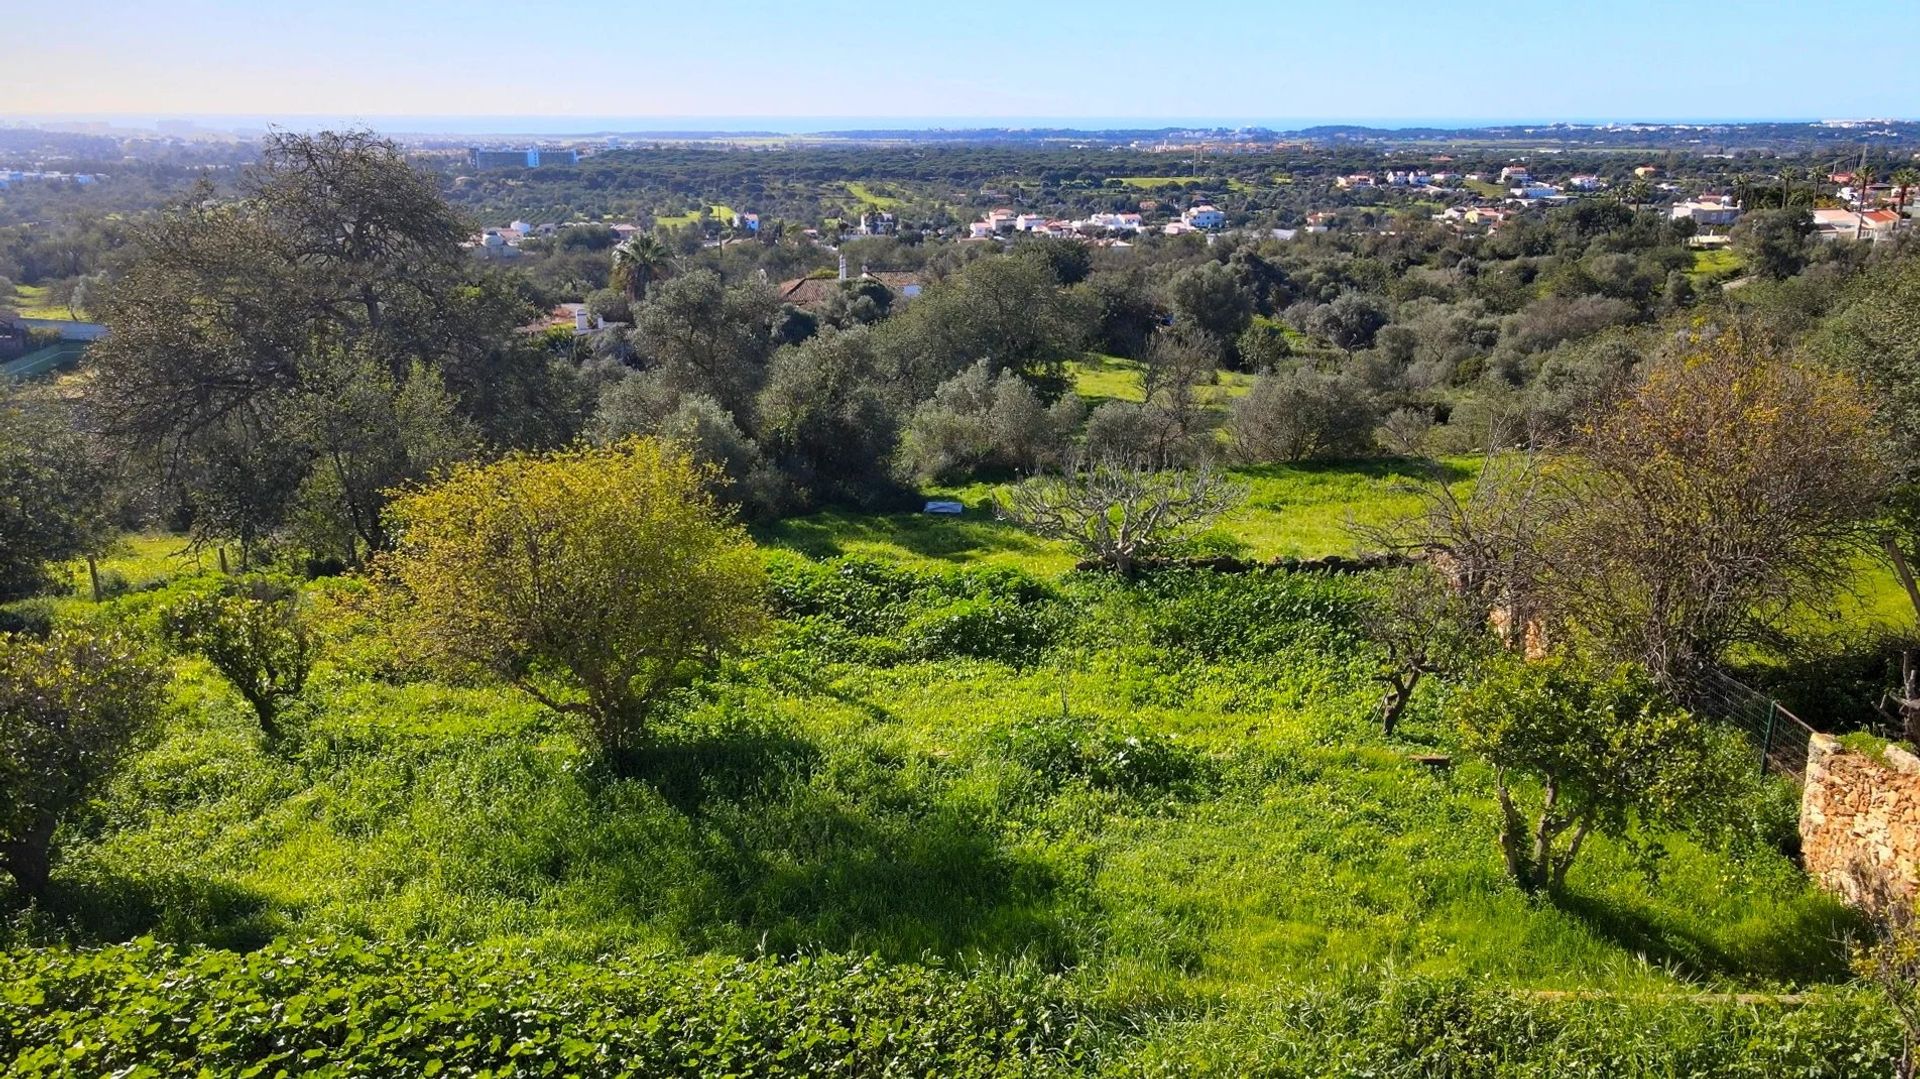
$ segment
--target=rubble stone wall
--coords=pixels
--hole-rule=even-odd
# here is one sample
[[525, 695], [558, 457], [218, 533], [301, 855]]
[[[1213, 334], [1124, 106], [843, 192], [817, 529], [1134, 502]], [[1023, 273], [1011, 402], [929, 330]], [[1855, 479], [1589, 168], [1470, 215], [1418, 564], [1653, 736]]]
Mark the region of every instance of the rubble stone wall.
[[1854, 905], [1876, 914], [1890, 902], [1914, 902], [1920, 889], [1920, 757], [1892, 745], [1873, 753], [1848, 748], [1831, 736], [1815, 734], [1810, 742], [1800, 821], [1804, 865], [1813, 878]]

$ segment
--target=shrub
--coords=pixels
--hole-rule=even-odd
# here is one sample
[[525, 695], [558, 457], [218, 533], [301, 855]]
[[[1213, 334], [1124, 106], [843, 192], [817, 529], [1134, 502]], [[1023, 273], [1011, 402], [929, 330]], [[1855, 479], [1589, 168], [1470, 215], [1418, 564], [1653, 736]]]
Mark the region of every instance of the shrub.
[[[1721, 828], [1738, 816], [1732, 810], [1752, 788], [1750, 761], [1729, 733], [1715, 729], [1666, 700], [1643, 670], [1624, 665], [1608, 667], [1565, 658], [1529, 663], [1507, 658], [1454, 704], [1463, 747], [1486, 758], [1494, 766], [1501, 817], [1499, 843], [1509, 874], [1528, 892], [1558, 889], [1591, 831], [1624, 836], [1632, 822], [1668, 827]], [[1538, 780], [1541, 792], [1530, 806], [1517, 778]]]
[[162, 677], [128, 638], [112, 634], [92, 635], [58, 631], [45, 640], [0, 635], [0, 862], [26, 894], [39, 897], [46, 888], [52, 860], [54, 831], [64, 815], [94, 796], [133, 750], [159, 713]]
[[1229, 429], [1237, 456], [1252, 463], [1287, 462], [1359, 455], [1370, 449], [1377, 412], [1364, 388], [1350, 376], [1300, 369], [1285, 373], [1260, 376], [1249, 393], [1235, 403]]
[[645, 740], [652, 712], [677, 681], [759, 632], [764, 623], [764, 575], [753, 545], [706, 492], [709, 474], [671, 444], [636, 439], [614, 447], [535, 456], [513, 455], [490, 465], [460, 465], [437, 485], [408, 494], [393, 503], [400, 538], [381, 570], [412, 644], [435, 666], [451, 674], [481, 670], [505, 678], [556, 712], [580, 719], [595, 749], [617, 755]]
[[0, 955], [0, 1065], [13, 1074], [246, 1074], [680, 1076], [853, 1074], [1030, 1075], [1062, 1071], [1083, 1057], [1081, 1009], [1060, 979], [1031, 974], [962, 975], [835, 956], [794, 961], [677, 962], [621, 957], [587, 966], [544, 965], [526, 954], [317, 940], [275, 943], [256, 953], [180, 952], [148, 941], [96, 951], [29, 951]]
[[252, 708], [267, 739], [276, 741], [283, 733], [279, 720], [286, 704], [301, 695], [319, 648], [317, 638], [310, 632], [297, 586], [261, 577], [232, 584], [220, 594], [192, 596], [163, 615], [164, 634], [174, 647], [205, 657]]
[[1306, 573], [1262, 573], [1223, 575], [1195, 569], [1155, 574], [1146, 580], [1144, 612], [1149, 640], [1158, 649], [1210, 660], [1263, 657], [1303, 644], [1350, 646], [1359, 642], [1360, 613], [1366, 598], [1358, 585], [1347, 579]]
[[1056, 637], [1056, 625], [1045, 611], [1000, 596], [980, 595], [961, 599], [921, 613], [908, 622], [902, 634], [910, 650], [924, 659], [963, 657], [992, 660], [1020, 667], [1036, 661]]

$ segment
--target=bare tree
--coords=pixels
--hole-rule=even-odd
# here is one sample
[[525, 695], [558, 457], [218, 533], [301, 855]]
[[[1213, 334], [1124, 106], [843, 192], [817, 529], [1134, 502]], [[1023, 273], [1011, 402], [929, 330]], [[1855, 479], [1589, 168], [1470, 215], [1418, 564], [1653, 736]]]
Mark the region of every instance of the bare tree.
[[1406, 555], [1428, 563], [1446, 579], [1466, 607], [1469, 620], [1492, 625], [1505, 647], [1517, 651], [1538, 651], [1543, 643], [1554, 532], [1565, 509], [1550, 478], [1549, 453], [1539, 449], [1489, 449], [1475, 478], [1462, 477], [1437, 464], [1402, 489], [1419, 500], [1416, 511], [1384, 525], [1348, 524], [1360, 545]]
[[1455, 670], [1473, 658], [1485, 638], [1481, 622], [1474, 617], [1464, 597], [1433, 569], [1416, 566], [1390, 575], [1362, 613], [1362, 622], [1370, 638], [1384, 649], [1374, 677], [1386, 687], [1378, 710], [1383, 733], [1391, 736], [1423, 677]]
[[1021, 484], [995, 503], [998, 516], [1044, 538], [1065, 540], [1122, 576], [1132, 576], [1139, 561], [1195, 536], [1245, 499], [1247, 491], [1205, 464], [1190, 471], [1157, 471], [1141, 463], [1109, 458], [1079, 457], [1059, 474], [1043, 475]]
[[1768, 639], [1796, 609], [1824, 609], [1851, 587], [1858, 559], [1879, 544], [1873, 530], [1891, 475], [1867, 389], [1849, 376], [1780, 357], [1768, 342], [1732, 326], [1654, 364], [1618, 405], [1579, 432], [1575, 463], [1561, 474], [1572, 510], [1557, 547], [1554, 590], [1561, 606], [1619, 658], [1637, 660], [1672, 686], [1735, 642]]

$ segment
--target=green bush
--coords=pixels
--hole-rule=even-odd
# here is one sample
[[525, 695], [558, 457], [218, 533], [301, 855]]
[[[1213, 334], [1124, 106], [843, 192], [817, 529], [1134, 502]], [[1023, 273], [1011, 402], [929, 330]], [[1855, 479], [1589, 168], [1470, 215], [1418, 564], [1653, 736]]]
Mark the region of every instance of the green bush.
[[1034, 1075], [1061, 1072], [1083, 1057], [1083, 1020], [1060, 980], [1039, 975], [960, 976], [926, 968], [828, 956], [795, 961], [675, 962], [628, 956], [585, 966], [542, 965], [527, 954], [472, 950], [433, 950], [332, 939], [276, 943], [255, 953], [183, 952], [147, 941], [95, 951], [19, 951], [0, 957], [0, 1067], [10, 1075], [430, 1075], [707, 1076], [732, 1075]]
[[1038, 717], [995, 732], [986, 740], [989, 753], [1022, 765], [1034, 772], [1049, 789], [1056, 790], [1068, 782], [1081, 781], [1093, 788], [1139, 797], [1167, 796], [1190, 801], [1214, 789], [1220, 777], [1216, 763], [1196, 749], [1155, 734], [1124, 734], [1079, 717]]
[[1358, 616], [1365, 598], [1351, 579], [1320, 574], [1267, 572], [1243, 574], [1221, 574], [1200, 570], [1186, 570], [1153, 575], [1143, 586], [1149, 639], [1158, 648], [1211, 660], [1260, 657], [1301, 645], [1329, 648], [1356, 647], [1361, 639]]
[[10, 1075], [567, 1075], [571, 1076], [864, 1075], [1021, 1076], [1082, 1074], [1598, 1079], [1622, 1076], [1862, 1077], [1892, 1074], [1900, 1038], [1879, 999], [1863, 991], [1837, 990], [1794, 1001], [1733, 1002], [1677, 995], [1532, 995], [1449, 980], [1391, 977], [1321, 989], [1292, 989], [1219, 1008], [1101, 1005], [1070, 979], [1025, 968], [966, 973], [834, 955], [791, 960], [668, 960], [617, 954], [588, 965], [548, 963], [526, 953], [485, 949], [434, 950], [327, 938], [275, 943], [257, 952], [181, 951], [147, 941], [97, 950], [20, 950], [0, 955], [0, 1065]]
[[1057, 595], [1051, 587], [1015, 570], [920, 571], [888, 563], [851, 557], [818, 562], [792, 557], [774, 557], [767, 562], [776, 614], [809, 627], [791, 643], [825, 646], [831, 659], [882, 663], [890, 659], [981, 658], [1022, 666], [1034, 662], [1057, 637], [1059, 622], [1051, 607]]
[[971, 658], [991, 660], [1024, 667], [1036, 661], [1055, 640], [1057, 625], [1047, 610], [990, 594], [959, 599], [916, 615], [904, 626], [903, 637], [912, 653], [922, 659]]

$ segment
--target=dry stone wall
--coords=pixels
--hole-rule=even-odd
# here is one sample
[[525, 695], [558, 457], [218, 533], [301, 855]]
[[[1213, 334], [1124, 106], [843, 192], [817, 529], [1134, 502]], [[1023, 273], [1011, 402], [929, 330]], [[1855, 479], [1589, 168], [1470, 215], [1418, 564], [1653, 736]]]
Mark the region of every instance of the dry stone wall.
[[1830, 736], [1815, 734], [1810, 742], [1800, 821], [1804, 864], [1810, 876], [1854, 905], [1876, 914], [1893, 902], [1913, 903], [1920, 889], [1920, 757], [1894, 746], [1872, 753], [1847, 748]]

